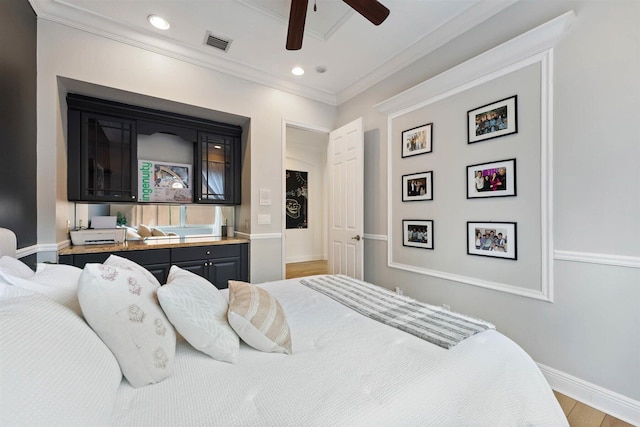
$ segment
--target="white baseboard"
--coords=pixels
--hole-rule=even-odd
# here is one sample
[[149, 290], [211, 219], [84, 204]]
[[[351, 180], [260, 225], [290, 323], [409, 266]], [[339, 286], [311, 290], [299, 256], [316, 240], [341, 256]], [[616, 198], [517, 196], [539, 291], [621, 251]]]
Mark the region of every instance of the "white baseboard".
[[621, 420], [634, 425], [640, 425], [640, 402], [599, 386], [580, 379], [542, 364], [538, 363], [538, 366], [549, 383], [552, 389], [594, 408]]

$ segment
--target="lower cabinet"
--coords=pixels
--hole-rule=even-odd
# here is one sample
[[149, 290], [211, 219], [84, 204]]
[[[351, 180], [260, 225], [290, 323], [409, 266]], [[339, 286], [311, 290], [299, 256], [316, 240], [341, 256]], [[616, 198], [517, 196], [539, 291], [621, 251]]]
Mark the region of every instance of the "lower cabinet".
[[83, 268], [86, 263], [103, 263], [112, 253], [135, 262], [149, 270], [158, 280], [161, 284], [165, 284], [172, 264], [206, 278], [219, 289], [228, 288], [228, 280], [235, 280], [248, 281], [248, 243], [235, 244], [171, 248], [161, 249], [153, 249], [83, 254], [59, 255], [59, 263], [71, 265]]
[[172, 264], [206, 278], [218, 288], [223, 289], [228, 287], [228, 280], [237, 280], [248, 281], [248, 244], [239, 244], [237, 245], [225, 245], [198, 247], [176, 248], [172, 249]]

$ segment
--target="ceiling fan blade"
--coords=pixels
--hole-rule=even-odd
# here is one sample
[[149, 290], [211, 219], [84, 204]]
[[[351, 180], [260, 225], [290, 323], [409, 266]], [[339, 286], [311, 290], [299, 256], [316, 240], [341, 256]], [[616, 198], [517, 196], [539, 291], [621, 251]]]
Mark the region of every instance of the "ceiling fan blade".
[[387, 8], [376, 0], [342, 0], [375, 25], [380, 25], [388, 16], [390, 12], [388, 8]]
[[291, 6], [289, 20], [286, 48], [288, 50], [297, 50], [301, 49], [302, 45], [306, 16], [308, 4], [308, 0], [291, 0]]

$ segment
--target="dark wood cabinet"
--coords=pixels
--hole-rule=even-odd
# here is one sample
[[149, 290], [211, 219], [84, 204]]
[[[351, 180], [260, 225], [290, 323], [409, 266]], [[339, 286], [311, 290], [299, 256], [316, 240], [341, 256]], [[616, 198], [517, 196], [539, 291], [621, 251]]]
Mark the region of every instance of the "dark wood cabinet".
[[228, 288], [228, 280], [237, 280], [248, 281], [248, 243], [235, 243], [231, 244], [201, 246], [197, 246], [110, 252], [64, 255], [59, 255], [59, 263], [83, 268], [86, 263], [102, 263], [112, 254], [132, 260], [149, 270], [158, 280], [161, 284], [165, 284], [169, 273], [170, 267], [175, 265], [207, 279], [219, 289]]
[[240, 204], [240, 187], [239, 173], [240, 167], [240, 153], [236, 152], [240, 144], [240, 139], [231, 135], [216, 134], [207, 132], [199, 132], [196, 156], [196, 161], [199, 165], [201, 173], [197, 174], [196, 181], [196, 202], [201, 203], [228, 204]]
[[[240, 170], [241, 166], [241, 127], [188, 116], [73, 94], [68, 94], [67, 98], [68, 116], [68, 200], [73, 201], [98, 202], [138, 202], [138, 161], [137, 147], [138, 135], [151, 135], [157, 133], [164, 133], [178, 136], [191, 145], [194, 155], [193, 159], [194, 189], [192, 202], [226, 205], [241, 204]], [[174, 159], [156, 159], [170, 162]]]
[[112, 254], [126, 258], [139, 264], [151, 272], [158, 280], [163, 285], [166, 281], [170, 267], [170, 249], [149, 249], [151, 250], [105, 252], [95, 253], [64, 255], [59, 256], [59, 263], [63, 264], [72, 265], [82, 268], [88, 263], [102, 263]]
[[74, 110], [70, 110], [68, 118], [69, 143], [68, 148], [68, 199], [74, 201], [136, 202], [137, 185], [136, 160], [136, 126], [134, 121], [119, 117]]
[[237, 280], [248, 281], [248, 244], [238, 244], [236, 245], [223, 245], [180, 248], [176, 248], [172, 249], [172, 263], [182, 268], [204, 277], [217, 287], [223, 289], [228, 287], [228, 280]]

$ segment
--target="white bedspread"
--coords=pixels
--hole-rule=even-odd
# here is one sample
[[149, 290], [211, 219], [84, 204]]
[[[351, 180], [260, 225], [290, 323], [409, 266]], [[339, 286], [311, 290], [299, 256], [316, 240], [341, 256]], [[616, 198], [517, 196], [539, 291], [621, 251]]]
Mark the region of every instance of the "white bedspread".
[[567, 425], [566, 419], [544, 378], [530, 357], [512, 341], [494, 330], [480, 333], [447, 350], [365, 317], [292, 279], [262, 285], [279, 300], [288, 318], [293, 340], [293, 355], [263, 353], [242, 344], [238, 364], [230, 364], [217, 361], [195, 350], [186, 341], [178, 344], [174, 374], [162, 383], [134, 389], [124, 380], [119, 388], [113, 420], [116, 426], [440, 426], [546, 426]]

